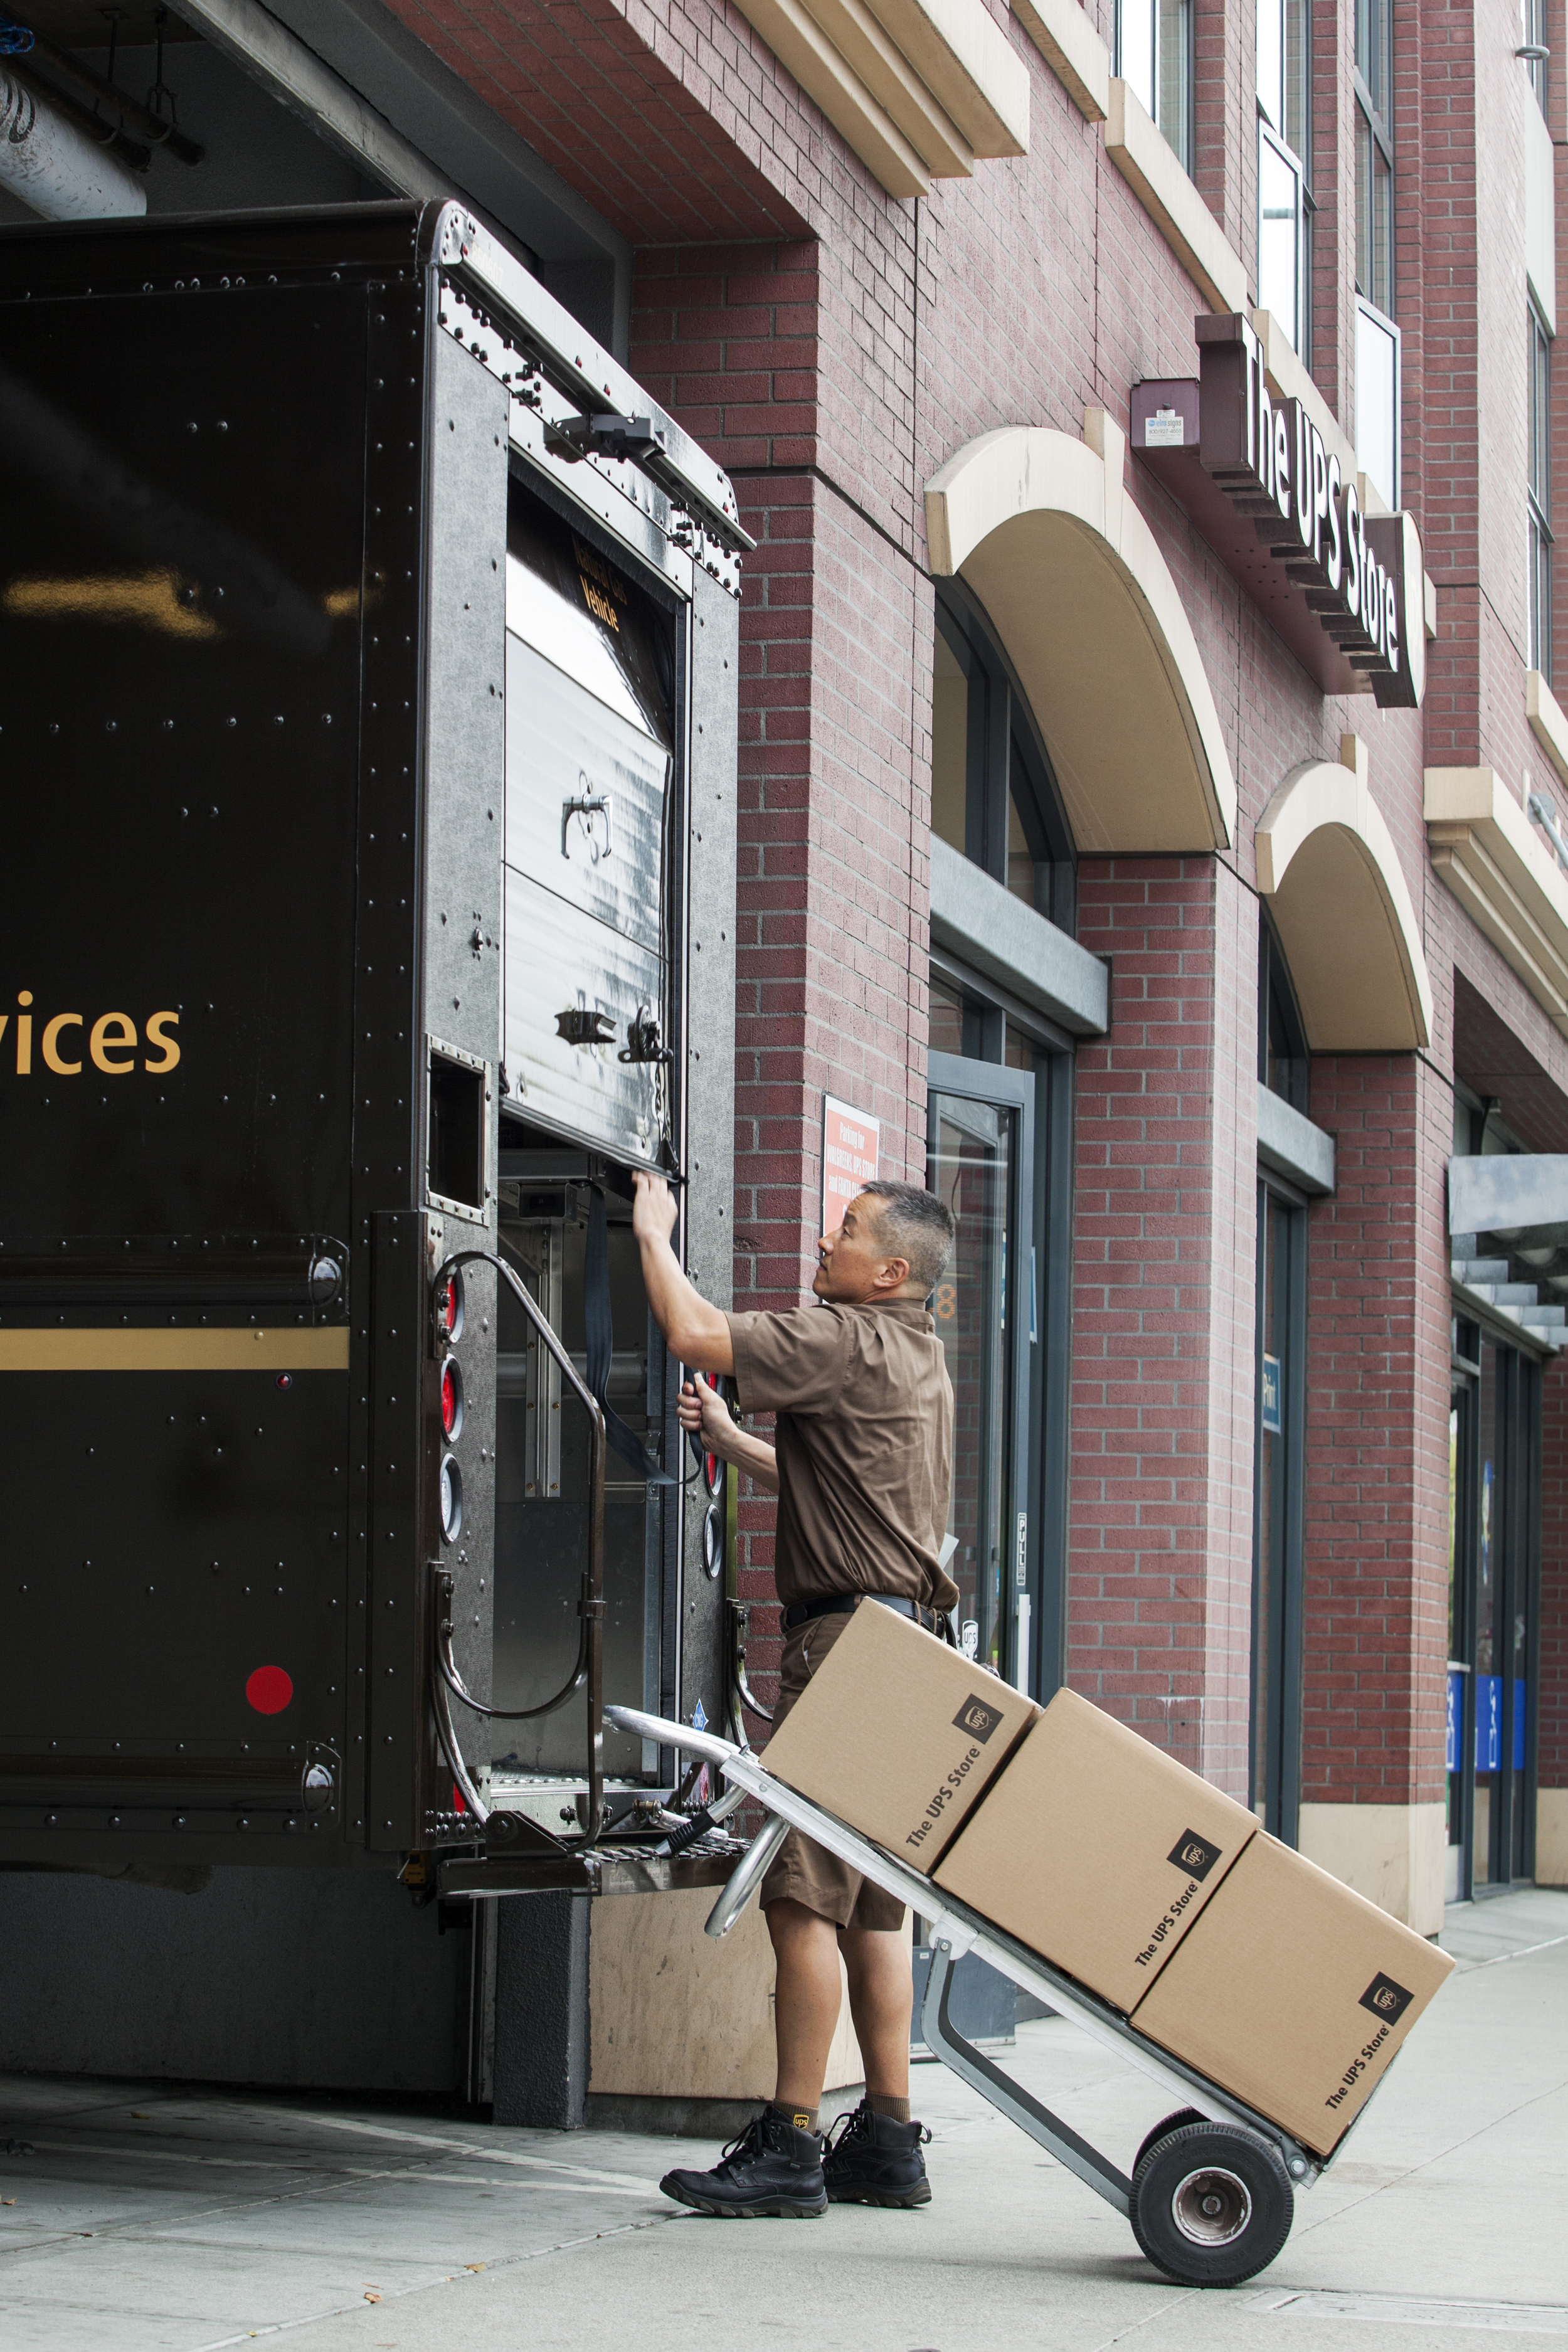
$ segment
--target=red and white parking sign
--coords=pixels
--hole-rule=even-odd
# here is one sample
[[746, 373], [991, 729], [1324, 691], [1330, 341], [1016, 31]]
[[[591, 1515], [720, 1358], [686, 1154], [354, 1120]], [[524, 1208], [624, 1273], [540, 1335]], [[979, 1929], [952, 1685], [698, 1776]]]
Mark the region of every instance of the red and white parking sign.
[[879, 1173], [879, 1121], [827, 1095], [824, 1097], [822, 1232], [826, 1234], [837, 1231], [849, 1202]]

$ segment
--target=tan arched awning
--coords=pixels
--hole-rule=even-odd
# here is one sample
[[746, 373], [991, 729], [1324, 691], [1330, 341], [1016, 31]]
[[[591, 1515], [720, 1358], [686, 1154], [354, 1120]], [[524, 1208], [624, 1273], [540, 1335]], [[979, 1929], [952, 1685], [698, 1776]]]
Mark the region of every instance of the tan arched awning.
[[1399, 1051], [1427, 1045], [1432, 1031], [1432, 997], [1415, 910], [1388, 826], [1367, 790], [1365, 745], [1349, 735], [1343, 740], [1353, 763], [1306, 762], [1288, 774], [1259, 821], [1256, 835], [1258, 887], [1268, 902], [1285, 951], [1310, 1048], [1321, 1052]]
[[1013, 425], [980, 436], [943, 466], [925, 492], [928, 539], [933, 572], [961, 576], [984, 605], [1016, 670], [1050, 751], [1078, 847], [1086, 853], [1208, 852], [1229, 845], [1235, 832], [1236, 793], [1215, 706], [1186, 611], [1151, 530], [1123, 488], [1125, 436], [1100, 410], [1090, 410], [1084, 442], [1055, 430]]

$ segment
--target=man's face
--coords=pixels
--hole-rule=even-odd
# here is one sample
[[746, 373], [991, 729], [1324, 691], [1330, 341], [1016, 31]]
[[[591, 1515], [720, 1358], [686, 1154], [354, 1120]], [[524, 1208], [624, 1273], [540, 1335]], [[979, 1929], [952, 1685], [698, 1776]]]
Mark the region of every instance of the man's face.
[[818, 1239], [819, 1264], [812, 1286], [816, 1297], [831, 1303], [861, 1304], [874, 1297], [894, 1296], [909, 1276], [907, 1262], [888, 1253], [880, 1229], [879, 1196], [861, 1193], [848, 1205], [839, 1230]]

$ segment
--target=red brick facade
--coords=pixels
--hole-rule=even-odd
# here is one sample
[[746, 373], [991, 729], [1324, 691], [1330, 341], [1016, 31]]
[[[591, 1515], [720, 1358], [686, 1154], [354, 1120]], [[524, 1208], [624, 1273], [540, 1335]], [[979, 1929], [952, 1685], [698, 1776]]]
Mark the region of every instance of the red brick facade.
[[[1310, 1114], [1337, 1142], [1337, 1191], [1310, 1211], [1301, 1797], [1311, 1807], [1435, 1808], [1444, 1798], [1449, 1286], [1444, 1184], [1458, 1076], [1484, 1076], [1455, 1047], [1457, 973], [1531, 1065], [1535, 1129], [1568, 1130], [1568, 1046], [1521, 976], [1437, 879], [1427, 855], [1424, 771], [1490, 766], [1521, 799], [1551, 770], [1524, 718], [1525, 264], [1519, 160], [1531, 91], [1492, 12], [1395, 0], [1396, 299], [1404, 363], [1404, 504], [1420, 529], [1438, 614], [1424, 711], [1379, 713], [1369, 697], [1325, 699], [1168, 493], [1131, 457], [1125, 487], [1149, 522], [1194, 631], [1237, 793], [1233, 841], [1216, 855], [1084, 856], [1079, 867], [1080, 942], [1113, 961], [1111, 1029], [1078, 1050], [1065, 1667], [1075, 1685], [1246, 1797], [1253, 1533], [1258, 819], [1289, 774], [1357, 733], [1419, 924], [1435, 1013], [1425, 1050], [1315, 1055]], [[1030, 150], [907, 203], [890, 199], [727, 0], [391, 0], [399, 16], [637, 246], [631, 366], [734, 477], [749, 530], [742, 624], [735, 1223], [739, 1304], [792, 1306], [806, 1283], [819, 1207], [821, 1094], [844, 1091], [882, 1119], [885, 1166], [917, 1174], [923, 1166], [934, 608], [923, 495], [936, 471], [983, 433], [1022, 424], [1079, 438], [1089, 405], [1125, 425], [1138, 381], [1195, 374], [1198, 287], [1002, 0], [990, 8], [1031, 77]], [[1319, 0], [1313, 18], [1311, 371], [1329, 409], [1355, 438], [1355, 185], [1351, 0]], [[1194, 181], [1257, 284], [1252, 8], [1197, 0]], [[1564, 1378], [1548, 1374], [1540, 1715], [1542, 1783], [1568, 1787]], [[744, 1590], [765, 1601], [772, 1506], [743, 1499]], [[1110, 0], [1089, 10], [1110, 40]]]

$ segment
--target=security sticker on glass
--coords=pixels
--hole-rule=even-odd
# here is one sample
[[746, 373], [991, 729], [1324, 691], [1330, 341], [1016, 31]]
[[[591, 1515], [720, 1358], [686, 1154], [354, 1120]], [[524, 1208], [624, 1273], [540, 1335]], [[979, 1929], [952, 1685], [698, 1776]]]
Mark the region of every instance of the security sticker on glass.
[[1205, 1879], [1221, 1854], [1222, 1850], [1189, 1829], [1184, 1832], [1166, 1858], [1171, 1864], [1200, 1882]]
[[982, 1744], [985, 1744], [1003, 1719], [1002, 1712], [977, 1695], [970, 1695], [952, 1719], [954, 1727], [965, 1732]]
[[1395, 2023], [1414, 1999], [1412, 1992], [1381, 1972], [1376, 1975], [1360, 1999], [1359, 2004], [1387, 2023]]

